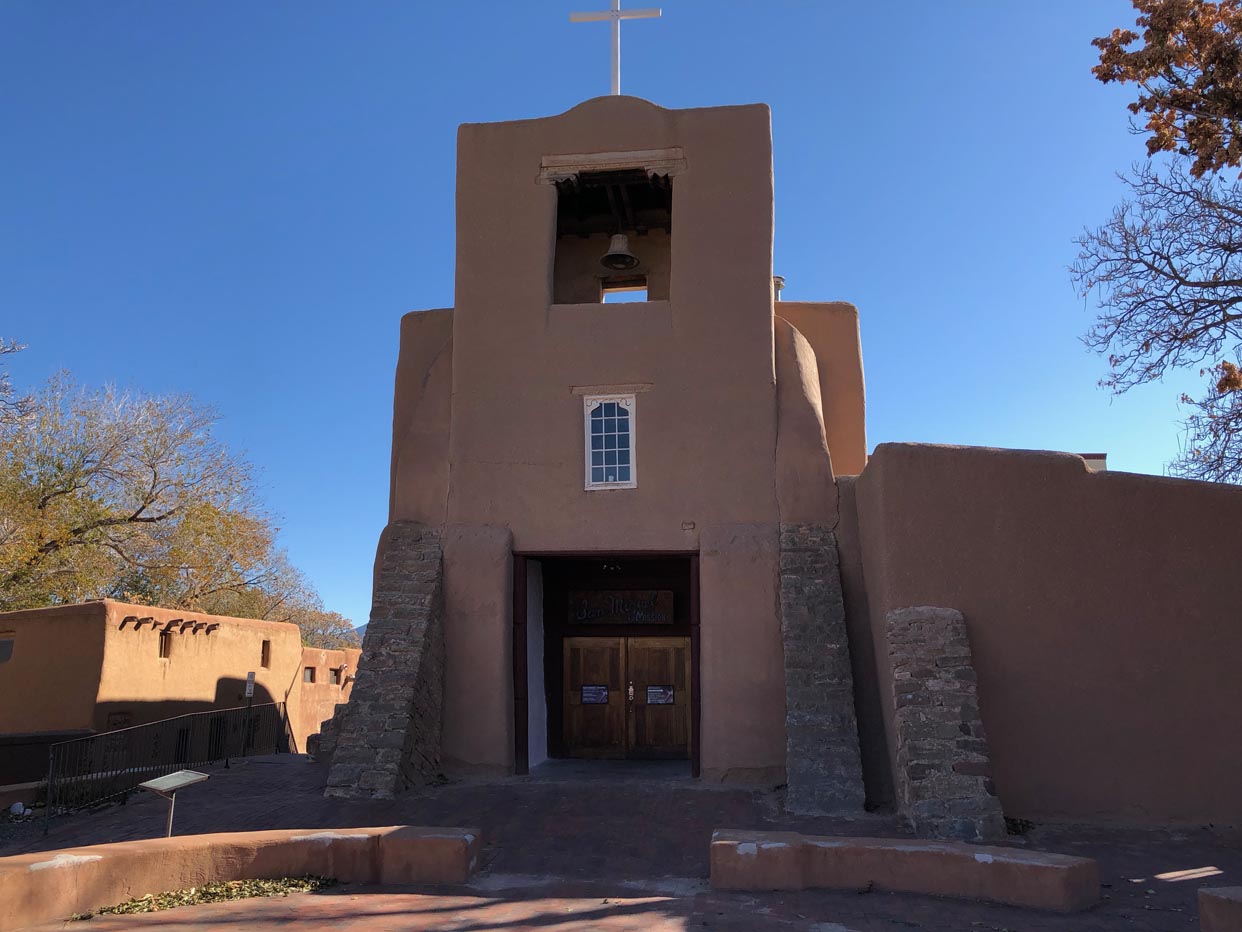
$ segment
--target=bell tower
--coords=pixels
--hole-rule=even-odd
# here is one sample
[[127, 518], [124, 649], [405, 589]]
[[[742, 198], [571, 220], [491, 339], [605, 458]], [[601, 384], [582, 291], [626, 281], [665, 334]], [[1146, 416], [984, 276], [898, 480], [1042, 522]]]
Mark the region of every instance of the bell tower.
[[[461, 126], [458, 150], [456, 298], [452, 316], [453, 393], [448, 521], [465, 524], [504, 522], [523, 546], [575, 550], [610, 548], [622, 536], [636, 548], [683, 550], [688, 541], [682, 525], [703, 520], [772, 520], [775, 515], [772, 452], [776, 443], [772, 270], [773, 205], [770, 114], [765, 105], [670, 111], [634, 97], [602, 97], [547, 119]], [[582, 395], [636, 394], [640, 475], [630, 494], [583, 494], [580, 409]], [[713, 463], [708, 484], [685, 468], [685, 450]], [[719, 430], [701, 412], [727, 406], [734, 429]]]
[[[439, 773], [519, 773], [545, 757], [674, 755], [703, 779], [798, 785], [790, 797], [806, 808], [855, 809], [861, 805], [858, 748], [833, 531], [839, 517], [828, 434], [845, 429], [849, 446], [861, 447], [861, 384], [856, 313], [847, 306], [774, 303], [771, 118], [765, 104], [672, 110], [620, 95], [592, 99], [554, 117], [459, 127], [454, 307], [405, 315], [396, 381], [390, 517], [379, 547], [372, 619], [356, 689], [344, 717], [329, 783], [334, 795], [387, 795]], [[853, 416], [825, 423], [825, 390]], [[806, 657], [824, 645], [831, 647], [811, 670]]]

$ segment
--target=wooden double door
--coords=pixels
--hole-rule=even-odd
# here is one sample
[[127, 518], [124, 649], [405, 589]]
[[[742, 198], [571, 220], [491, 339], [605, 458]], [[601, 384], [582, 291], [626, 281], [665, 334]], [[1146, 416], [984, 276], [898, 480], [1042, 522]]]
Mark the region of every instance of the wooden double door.
[[565, 755], [576, 758], [617, 759], [625, 758], [684, 759], [690, 757], [690, 652], [689, 637], [566, 637], [563, 642], [563, 743]]

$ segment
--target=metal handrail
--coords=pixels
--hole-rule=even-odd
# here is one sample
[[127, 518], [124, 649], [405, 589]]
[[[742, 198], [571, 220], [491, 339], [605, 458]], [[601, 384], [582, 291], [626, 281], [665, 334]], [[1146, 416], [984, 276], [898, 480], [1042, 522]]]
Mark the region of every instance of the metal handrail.
[[46, 796], [45, 834], [54, 814], [73, 811], [132, 791], [142, 782], [194, 765], [201, 765], [246, 755], [253, 750], [271, 748], [273, 753], [288, 753], [291, 740], [285, 703], [277, 702], [193, 713], [50, 744]]

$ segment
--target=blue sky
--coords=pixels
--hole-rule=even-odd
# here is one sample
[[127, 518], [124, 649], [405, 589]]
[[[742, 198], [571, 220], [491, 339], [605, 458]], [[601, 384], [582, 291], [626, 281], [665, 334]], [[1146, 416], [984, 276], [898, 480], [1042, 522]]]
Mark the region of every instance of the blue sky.
[[[31, 388], [62, 367], [89, 384], [111, 381], [151, 392], [188, 392], [219, 410], [221, 435], [261, 467], [266, 503], [282, 517], [282, 541], [333, 609], [365, 622], [375, 541], [386, 519], [392, 383], [401, 313], [453, 304], [453, 175], [457, 124], [552, 115], [608, 90], [608, 28], [567, 22], [570, 10], [606, 8], [606, 0], [456, 3], [112, 0], [94, 3], [4, 0], [0, 12], [0, 332], [30, 345], [11, 366], [18, 385]], [[842, 299], [861, 307], [870, 443], [910, 440], [1108, 453], [1114, 469], [1159, 473], [1178, 450], [1179, 393], [1198, 379], [1180, 377], [1115, 400], [1095, 385], [1105, 366], [1078, 342], [1095, 307], [1074, 293], [1067, 272], [1081, 227], [1103, 221], [1122, 192], [1113, 174], [1143, 156], [1142, 141], [1127, 130], [1127, 92], [1092, 80], [1090, 38], [1134, 21], [1127, 0], [1046, 0], [1039, 4], [968, 0], [886, 3], [665, 0], [663, 20], [629, 23], [623, 29], [623, 90], [672, 108], [766, 101], [773, 111], [777, 205], [776, 271], [787, 277], [786, 299]]]

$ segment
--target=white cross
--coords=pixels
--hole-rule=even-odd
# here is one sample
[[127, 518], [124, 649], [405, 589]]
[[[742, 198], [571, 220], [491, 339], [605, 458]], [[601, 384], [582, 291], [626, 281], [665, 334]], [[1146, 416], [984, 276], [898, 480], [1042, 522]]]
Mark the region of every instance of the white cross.
[[620, 95], [620, 23], [622, 19], [656, 18], [661, 16], [661, 9], [656, 8], [622, 11], [620, 7], [620, 0], [611, 0], [611, 9], [605, 12], [589, 13], [570, 13], [571, 22], [611, 21], [611, 95]]

